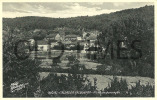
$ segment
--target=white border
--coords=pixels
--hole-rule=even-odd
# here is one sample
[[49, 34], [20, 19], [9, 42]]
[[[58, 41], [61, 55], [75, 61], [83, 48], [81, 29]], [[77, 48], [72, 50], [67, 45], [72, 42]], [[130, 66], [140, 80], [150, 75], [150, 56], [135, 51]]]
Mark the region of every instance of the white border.
[[[57, 1], [53, 0], [0, 0], [0, 17], [1, 15], [0, 24], [1, 27], [0, 34], [1, 32], [0, 37], [0, 47], [1, 45], [0, 50], [1, 51], [0, 54], [1, 63], [0, 61], [1, 66], [0, 73], [1, 73], [0, 88], [0, 99], [4, 99], [8, 100], [12, 99], [15, 100], [20, 99], [24, 100], [31, 99], [41, 100], [45, 99], [50, 100], [54, 100], [58, 99], [58, 100], [62, 99], [67, 100], [72, 99], [70, 100], [76, 99], [74, 100], [86, 99], [91, 100], [98, 99], [105, 100], [103, 99], [110, 100], [124, 100], [129, 99], [127, 100], [132, 99], [145, 100], [149, 100], [156, 99], [157, 94], [156, 89], [157, 91], [156, 87], [156, 83], [157, 85], [156, 78], [155, 81], [155, 97], [134, 97], [130, 98], [126, 97], [104, 97], [98, 98], [94, 97], [80, 98], [68, 98], [62, 97], [64, 98], [57, 98], [59, 97], [55, 98], [56, 97], [52, 98], [53, 97], [49, 98], [3, 98], [3, 82], [2, 84], [3, 76], [2, 69], [3, 64], [3, 60], [2, 49], [3, 51], [2, 45], [3, 41], [2, 43], [2, 3], [5, 2], [154, 2], [155, 11], [154, 11], [155, 14], [154, 19], [155, 17], [155, 27], [157, 27], [156, 21], [157, 22], [156, 16], [157, 12], [156, 13], [157, 9], [156, 5], [157, 1], [155, 0], [126, 0], [128, 1], [120, 0], [85, 0], [87, 1], [81, 0], [55, 0]], [[157, 51], [157, 39], [156, 41], [157, 34], [156, 36], [155, 32], [156, 34], [157, 32], [156, 28], [154, 31], [155, 33], [154, 33], [155, 37], [155, 51]], [[157, 60], [156, 58], [155, 60], [155, 68], [157, 64]], [[155, 73], [155, 78], [157, 77], [157, 74]], [[156, 57], [157, 55], [155, 52], [155, 59]], [[156, 73], [156, 68], [155, 69], [155, 71]]]

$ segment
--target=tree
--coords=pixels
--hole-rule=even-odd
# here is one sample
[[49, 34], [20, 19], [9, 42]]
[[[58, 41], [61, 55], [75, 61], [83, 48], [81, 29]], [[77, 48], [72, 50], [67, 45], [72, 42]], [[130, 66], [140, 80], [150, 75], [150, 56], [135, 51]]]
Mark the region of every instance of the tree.
[[[121, 52], [121, 56], [126, 57], [127, 61], [121, 61], [122, 59], [117, 60], [113, 59], [114, 60], [110, 59], [114, 62], [115, 66], [118, 63], [124, 70], [125, 74], [137, 75], [136, 72], [137, 72], [139, 76], [144, 76], [143, 71], [145, 68], [143, 67], [150, 67], [150, 69], [154, 69], [154, 33], [153, 31], [149, 29], [150, 25], [149, 23], [145, 21], [145, 19], [138, 16], [129, 16], [113, 21], [108, 27], [104, 27], [103, 32], [103, 33], [99, 35], [99, 40], [101, 41], [102, 45], [106, 46], [106, 44], [110, 41], [108, 40], [112, 41], [113, 45], [113, 53], [114, 55], [117, 54], [117, 42], [120, 40], [126, 40], [127, 50], [126, 50], [123, 52]], [[134, 40], [138, 40], [140, 42], [133, 45], [142, 52], [142, 54], [141, 58], [137, 59], [133, 59], [132, 57], [137, 57], [140, 55], [138, 51], [133, 48], [132, 44]], [[149, 74], [148, 73], [146, 74], [150, 77], [154, 76], [155, 75]], [[143, 64], [147, 65], [148, 66], [143, 66]], [[131, 72], [135, 72], [134, 74]], [[119, 56], [114, 56], [117, 57]], [[150, 73], [152, 72], [151, 70]], [[129, 68], [126, 68], [127, 67]]]
[[[3, 90], [4, 88], [3, 95], [5, 97], [33, 97], [34, 95], [33, 93], [35, 92], [38, 86], [39, 79], [37, 69], [38, 71], [39, 64], [40, 66], [40, 61], [34, 59], [34, 60], [30, 58], [24, 59], [26, 60], [18, 59], [17, 57], [14, 50], [15, 48], [15, 43], [18, 41], [16, 36], [18, 35], [12, 30], [10, 28], [5, 35], [5, 37], [3, 39]], [[13, 93], [10, 91], [10, 87], [11, 83], [15, 83], [13, 82], [18, 82], [22, 84], [27, 83], [29, 84], [24, 88], [20, 90]], [[25, 49], [21, 46], [17, 47], [20, 48], [17, 50], [20, 50]]]
[[80, 61], [75, 57], [77, 56], [69, 55], [71, 56], [67, 56], [67, 57], [69, 61], [67, 65], [67, 67], [70, 67], [72, 72], [75, 73], [77, 73], [79, 71], [84, 71], [86, 69], [85, 66], [86, 65], [80, 64]]
[[41, 40], [45, 38], [46, 36], [46, 32], [42, 30], [35, 30], [33, 34], [33, 39], [36, 40]]

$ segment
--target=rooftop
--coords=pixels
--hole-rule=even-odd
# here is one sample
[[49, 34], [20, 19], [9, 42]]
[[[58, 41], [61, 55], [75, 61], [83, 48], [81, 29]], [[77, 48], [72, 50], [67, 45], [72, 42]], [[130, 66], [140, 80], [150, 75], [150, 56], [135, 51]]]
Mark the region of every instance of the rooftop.
[[88, 38], [87, 36], [87, 40], [96, 40], [97, 39], [97, 35], [93, 34], [91, 34]]
[[48, 45], [48, 41], [42, 40], [38, 40], [37, 43], [39, 45]]
[[40, 29], [36, 29], [32, 32], [36, 33], [34, 32], [40, 32], [42, 30]]
[[74, 37], [76, 38], [81, 36], [77, 35], [67, 35], [65, 37], [67, 38], [72, 37], [70, 38]]
[[47, 38], [51, 38], [56, 37], [57, 34], [50, 34], [45, 37]]

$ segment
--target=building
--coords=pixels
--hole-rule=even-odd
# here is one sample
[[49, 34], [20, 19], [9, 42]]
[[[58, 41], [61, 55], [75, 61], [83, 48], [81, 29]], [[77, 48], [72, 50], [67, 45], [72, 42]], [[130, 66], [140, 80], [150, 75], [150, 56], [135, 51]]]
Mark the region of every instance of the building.
[[48, 41], [43, 40], [39, 40], [38, 42], [37, 40], [38, 50], [41, 51], [48, 51], [49, 48]]
[[77, 37], [77, 40], [80, 41], [82, 40], [82, 37]]
[[86, 43], [85, 41], [84, 46], [85, 48], [83, 49], [86, 49], [90, 47], [95, 47], [96, 45], [97, 40], [97, 36], [93, 34], [91, 35], [90, 36], [86, 38]]
[[33, 46], [35, 44], [35, 40], [34, 39], [30, 39], [27, 41], [29, 41], [31, 46]]
[[64, 44], [66, 48], [69, 48], [77, 46], [77, 42], [68, 42], [70, 41], [64, 43]]
[[41, 32], [41, 29], [35, 29], [33, 32], [33, 33], [40, 32]]
[[65, 40], [65, 32], [62, 30], [59, 31], [60, 39], [61, 41]]
[[80, 36], [77, 35], [66, 35], [64, 41], [76, 41], [78, 39], [76, 38]]
[[55, 37], [55, 40], [60, 41], [61, 39], [60, 33], [59, 35], [58, 33]]
[[58, 45], [60, 44], [56, 41], [57, 42], [51, 42], [51, 47], [53, 47]]
[[91, 34], [85, 39], [88, 40], [93, 41], [97, 40], [97, 35], [95, 34]]
[[57, 34], [53, 33], [55, 34], [50, 34], [46, 36], [46, 40], [55, 40], [55, 38]]
[[91, 34], [88, 32], [83, 32], [82, 36], [84, 40]]
[[82, 37], [84, 38], [82, 39], [89, 40], [88, 38], [91, 36], [94, 37], [92, 36], [96, 37], [102, 33], [96, 30], [92, 30], [94, 31], [86, 31], [88, 32], [83, 31]]

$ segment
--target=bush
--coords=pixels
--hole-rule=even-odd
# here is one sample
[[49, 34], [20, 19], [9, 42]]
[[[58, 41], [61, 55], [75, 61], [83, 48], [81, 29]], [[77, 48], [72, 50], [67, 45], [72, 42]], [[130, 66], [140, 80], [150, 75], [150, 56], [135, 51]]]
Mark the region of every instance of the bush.
[[103, 97], [154, 97], [154, 86], [152, 86], [148, 83], [145, 87], [145, 85], [141, 85], [139, 80], [138, 83], [137, 81], [135, 86], [134, 87], [133, 85], [131, 89], [128, 88], [128, 86], [127, 81], [121, 78], [119, 81], [117, 77], [114, 77], [113, 79], [107, 88], [104, 89], [104, 92], [120, 92], [117, 94], [102, 94]]

